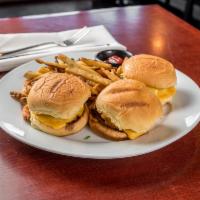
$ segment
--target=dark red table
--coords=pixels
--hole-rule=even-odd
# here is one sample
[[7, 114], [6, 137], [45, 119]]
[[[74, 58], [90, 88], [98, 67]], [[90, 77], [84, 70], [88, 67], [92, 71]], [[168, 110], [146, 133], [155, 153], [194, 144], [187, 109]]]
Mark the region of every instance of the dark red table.
[[[71, 199], [80, 200], [89, 199], [116, 200], [120, 199], [149, 200], [167, 200], [171, 199], [182, 200], [200, 200], [200, 126], [198, 125], [194, 130], [178, 141], [160, 150], [146, 155], [124, 159], [106, 160], [99, 160], [81, 159], [57, 155], [38, 150], [21, 143], [10, 137], [2, 130], [0, 130], [0, 200], [50, 200]], [[0, 20], [0, 33], [34, 32], [57, 31], [82, 27], [84, 24], [89, 26], [103, 24], [106, 26], [116, 39], [128, 47], [128, 49], [134, 53], [147, 53], [157, 55], [163, 57], [172, 61], [178, 69], [190, 76], [193, 80], [200, 84], [200, 32], [158, 6], [140, 6], [138, 7], [132, 7], [81, 12], [74, 14], [59, 16], [53, 16], [26, 18], [12, 18]]]

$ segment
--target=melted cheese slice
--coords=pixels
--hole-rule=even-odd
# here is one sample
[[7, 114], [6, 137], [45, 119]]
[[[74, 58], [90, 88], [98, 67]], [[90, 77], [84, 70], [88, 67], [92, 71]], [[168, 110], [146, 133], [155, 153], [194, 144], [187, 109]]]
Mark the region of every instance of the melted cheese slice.
[[161, 102], [163, 102], [169, 98], [175, 95], [176, 91], [176, 88], [174, 87], [169, 88], [165, 89], [159, 89], [148, 87], [150, 90], [151, 91], [159, 98]]
[[128, 138], [132, 140], [135, 139], [144, 134], [145, 133], [138, 133], [129, 129], [127, 129], [123, 131], [127, 134]]
[[76, 115], [71, 117], [72, 118], [64, 119], [55, 118], [49, 115], [39, 114], [34, 114], [34, 115], [36, 119], [36, 120], [41, 121], [39, 122], [45, 125], [55, 129], [59, 129], [65, 127], [67, 123], [69, 123], [76, 119], [79, 116], [81, 116], [84, 110], [84, 108], [82, 108]]

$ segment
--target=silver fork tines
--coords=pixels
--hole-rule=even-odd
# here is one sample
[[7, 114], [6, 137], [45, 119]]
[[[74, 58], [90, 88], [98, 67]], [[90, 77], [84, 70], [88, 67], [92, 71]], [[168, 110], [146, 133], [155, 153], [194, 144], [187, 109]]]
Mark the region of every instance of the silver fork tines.
[[86, 35], [90, 32], [90, 29], [86, 27], [85, 27], [79, 31], [79, 34], [77, 31], [77, 34], [73, 36], [71, 36], [73, 37], [69, 39], [62, 42], [67, 46], [69, 46], [75, 44], [79, 41]]

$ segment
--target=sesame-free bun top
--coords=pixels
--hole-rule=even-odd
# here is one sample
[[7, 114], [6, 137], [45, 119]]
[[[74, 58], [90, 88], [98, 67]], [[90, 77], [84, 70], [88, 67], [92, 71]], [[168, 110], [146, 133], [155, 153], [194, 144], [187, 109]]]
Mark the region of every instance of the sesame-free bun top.
[[162, 115], [162, 106], [158, 98], [151, 92], [148, 89], [144, 84], [140, 82], [135, 80], [128, 79], [126, 80], [120, 80], [113, 83], [106, 87], [99, 95], [96, 100], [96, 108], [99, 113], [102, 114], [111, 120], [112, 123], [120, 130], [129, 129], [139, 133], [144, 133], [151, 129], [158, 120]]
[[85, 103], [91, 95], [90, 90], [87, 84], [83, 82], [80, 78], [76, 77], [76, 76], [63, 73], [47, 73], [37, 81], [36, 81], [31, 89], [27, 99], [29, 110], [38, 114], [44, 114], [49, 115], [56, 118], [66, 119], [70, 118], [78, 113], [83, 107]]
[[123, 74], [124, 78], [133, 79], [139, 80], [140, 81], [144, 83], [148, 86], [156, 88], [161, 89], [172, 87], [174, 87], [176, 83], [176, 74], [174, 66], [168, 61], [162, 58], [155, 56], [144, 54], [139, 54], [141, 55], [136, 55], [129, 58], [124, 61], [122, 66], [123, 70]]

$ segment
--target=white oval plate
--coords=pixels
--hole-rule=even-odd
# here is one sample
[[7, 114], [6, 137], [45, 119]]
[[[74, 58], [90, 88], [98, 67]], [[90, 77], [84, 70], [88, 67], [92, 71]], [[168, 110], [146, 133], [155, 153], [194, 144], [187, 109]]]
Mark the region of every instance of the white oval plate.
[[[182, 137], [195, 127], [198, 123], [200, 118], [200, 95], [199, 88], [193, 80], [192, 80], [184, 74], [177, 70], [177, 76], [178, 80], [177, 89], [177, 93], [173, 101], [173, 111], [163, 120], [161, 124], [148, 133], [135, 140], [131, 141], [111, 142], [96, 135], [87, 127], [77, 134], [66, 137], [58, 137], [52, 136], [34, 129], [27, 123], [23, 120], [19, 103], [14, 100], [10, 97], [9, 92], [13, 90], [21, 90], [24, 81], [23, 74], [27, 71], [36, 69], [40, 66], [36, 62], [32, 61], [17, 68], [5, 75], [0, 82], [0, 127], [10, 135], [20, 141], [43, 150], [55, 153], [77, 157], [104, 159], [129, 157], [148, 153], [159, 149], [177, 140]], [[94, 54], [87, 52], [75, 53], [67, 54], [74, 58], [84, 57], [93, 58]], [[45, 60], [53, 61], [54, 56], [45, 57]], [[91, 137], [86, 140], [84, 139], [87, 135]]]

